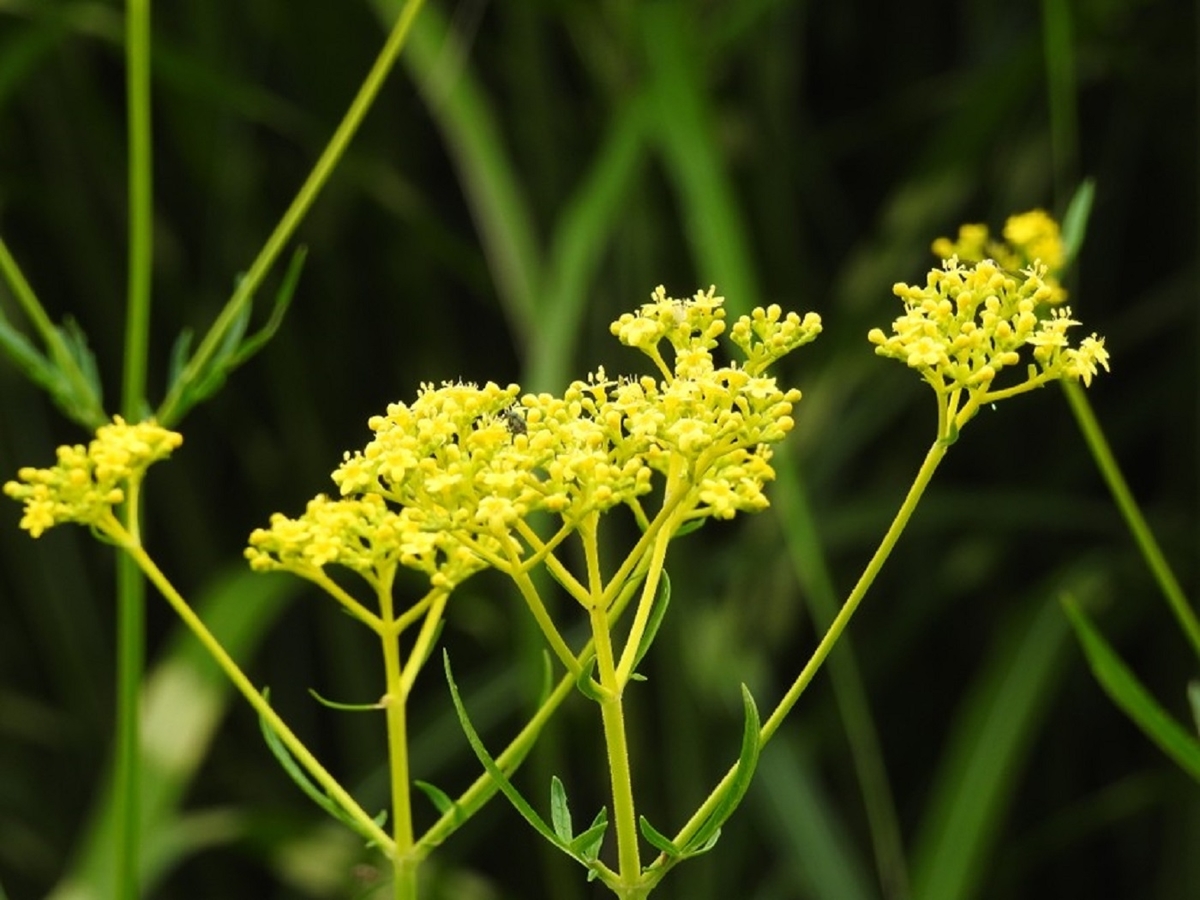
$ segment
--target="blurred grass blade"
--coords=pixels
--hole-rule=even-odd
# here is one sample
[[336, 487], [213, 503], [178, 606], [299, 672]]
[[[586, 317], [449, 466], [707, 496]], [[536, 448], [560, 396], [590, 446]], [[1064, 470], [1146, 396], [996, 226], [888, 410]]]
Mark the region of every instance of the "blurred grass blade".
[[[901, 900], [910, 896], [908, 866], [895, 803], [867, 691], [856, 656], [853, 636], [849, 631], [840, 637], [838, 647], [826, 663], [860, 787], [881, 882], [887, 900]], [[794, 572], [820, 631], [826, 631], [835, 618], [840, 606], [824, 545], [823, 547], [803, 474], [785, 446], [777, 458], [776, 507]]]
[[655, 101], [655, 139], [665, 159], [669, 176], [674, 180], [682, 210], [681, 216], [699, 277], [715, 283], [719, 293], [727, 298], [726, 307], [731, 319], [747, 313], [758, 304], [759, 296], [748, 239], [733, 185], [718, 154], [711, 113], [707, 105], [708, 89], [703, 80], [704, 67], [699, 62], [703, 57], [694, 38], [694, 15], [679, 2], [657, 2], [639, 7], [644, 51], [650, 70]]
[[1077, 257], [1086, 237], [1086, 232], [1095, 198], [1095, 182], [1090, 179], [1085, 179], [1076, 190], [1063, 216], [1062, 225], [1062, 238], [1064, 246], [1064, 269], [1069, 268]]
[[816, 900], [872, 900], [879, 895], [872, 887], [870, 861], [861, 855], [839, 811], [844, 807], [824, 792], [825, 779], [818, 770], [818, 762], [784, 729], [777, 733], [759, 763], [759, 780], [750, 794], [764, 833], [763, 841], [770, 846], [771, 857], [779, 860], [791, 890], [778, 896], [812, 898]]
[[1188, 689], [1188, 693], [1189, 703], [1192, 711], [1193, 721], [1197, 734], [1200, 735], [1200, 682], [1189, 682]]
[[[177, 626], [158, 664], [149, 673], [143, 691], [142, 744], [140, 750], [142, 792], [139, 819], [142, 853], [140, 880], [148, 895], [171, 868], [192, 852], [196, 845], [181, 829], [180, 805], [204, 758], [233, 692], [232, 685], [183, 625]], [[305, 587], [301, 579], [253, 573], [239, 563], [213, 580], [196, 603], [197, 612], [233, 658], [249, 659], [286, 604]], [[77, 857], [70, 863], [48, 900], [107, 900], [112, 897], [114, 804], [110, 779], [79, 840]]]
[[1111, 699], [1160, 749], [1170, 757], [1194, 779], [1200, 783], [1200, 742], [1168, 714], [1125, 665], [1075, 601], [1068, 596], [1063, 598], [1063, 606], [1082, 646], [1094, 676]]
[[531, 391], [552, 390], [571, 380], [569, 370], [588, 304], [589, 286], [607, 251], [627, 194], [646, 155], [645, 143], [651, 104], [644, 93], [619, 107], [590, 169], [574, 193], [557, 225], [548, 252], [537, 329], [532, 333], [524, 385]]
[[1046, 88], [1049, 110], [1051, 149], [1056, 195], [1061, 198], [1075, 180], [1078, 163], [1079, 134], [1077, 104], [1076, 61], [1070, 0], [1042, 0], [1043, 51], [1046, 75]]
[[[402, 60], [420, 89], [458, 170], [460, 184], [475, 221], [499, 296], [514, 333], [523, 340], [535, 331], [536, 296], [540, 270], [539, 253], [531, 214], [502, 140], [491, 103], [465, 61], [457, 40], [438, 8], [429, 5], [415, 22]], [[372, 0], [372, 5], [385, 25], [393, 22], [401, 0]]]
[[963, 900], [978, 896], [987, 875], [1004, 818], [1037, 727], [1046, 712], [1064, 659], [1068, 629], [1056, 603], [1040, 602], [1034, 614], [1008, 628], [985, 661], [965, 701], [935, 775], [931, 797], [914, 845], [912, 869], [913, 896], [925, 900]]

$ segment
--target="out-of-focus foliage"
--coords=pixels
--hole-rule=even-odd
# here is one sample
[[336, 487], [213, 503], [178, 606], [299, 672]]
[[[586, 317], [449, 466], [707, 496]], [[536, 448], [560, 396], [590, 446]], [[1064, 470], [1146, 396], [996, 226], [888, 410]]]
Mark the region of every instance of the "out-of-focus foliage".
[[[342, 702], [374, 701], [376, 655], [349, 622], [304, 590], [239, 578], [246, 535], [276, 510], [297, 514], [348, 450], [366, 443], [366, 419], [425, 383], [460, 378], [558, 389], [601, 363], [615, 374], [639, 365], [607, 332], [608, 322], [662, 285], [678, 296], [715, 283], [735, 316], [762, 302], [821, 313], [825, 335], [780, 375], [805, 393], [772, 496], [776, 514], [708, 526], [673, 547], [671, 610], [628, 711], [636, 776], [649, 820], [672, 830], [737, 755], [742, 681], [765, 706], [789, 683], [885, 529], [936, 428], [935, 409], [919, 380], [874, 354], [865, 334], [894, 317], [893, 283], [923, 278], [934, 237], [1040, 205], [1060, 214], [1081, 176], [1097, 181], [1087, 240], [1068, 282], [1074, 314], [1108, 339], [1112, 370], [1089, 395], [1149, 520], [1194, 597], [1197, 523], [1196, 8], [1165, 0], [1079, 0], [1047, 35], [1042, 15], [1066, 4], [814, 2], [459, 0], [426, 7], [401, 65], [298, 237], [310, 250], [287, 320], [271, 342], [180, 424], [186, 443], [146, 480], [147, 543], [166, 571], [239, 637], [253, 680], [371, 809], [386, 795], [382, 726], [368, 715], [336, 713], [311, 700], [305, 686]], [[659, 891], [666, 898], [1192, 897], [1200, 893], [1200, 794], [1112, 705], [1089, 675], [1056, 597], [1069, 587], [1170, 714], [1189, 722], [1184, 685], [1195, 667], [1103, 488], [1057, 387], [982, 414], [953, 450], [841, 647], [760, 762], [757, 780], [714, 852], [683, 867]], [[176, 335], [205, 329], [292, 195], [352, 96], [400, 5], [392, 0], [185, 0], [154, 5], [156, 253], [151, 402], [161, 399]], [[86, 333], [110, 396], [120, 378], [124, 291], [125, 170], [120, 6], [91, 0], [0, 1], [0, 232], [55, 320], [73, 317]], [[47, 896], [68, 871], [87, 871], [82, 843], [105, 791], [111, 732], [112, 554], [78, 529], [58, 529], [31, 545], [9, 503], [0, 506], [0, 883], [12, 899]], [[165, 607], [151, 604], [151, 788], [153, 897], [358, 897], [373, 876], [369, 854], [325, 821], [273, 763], [250, 712], [196, 675], [194, 656]], [[476, 727], [500, 745], [537, 699], [543, 648], [504, 583], [481, 575], [455, 597], [443, 637]], [[429, 897], [581, 899], [595, 895], [500, 802], [445, 844], [432, 870]], [[563, 709], [519, 779], [528, 797], [545, 797], [554, 772], [583, 810], [600, 807], [599, 740], [579, 697]], [[86, 437], [8, 365], [0, 368], [0, 480]], [[412, 708], [415, 776], [451, 789], [479, 771], [432, 667]], [[1073, 59], [1074, 94], [1054, 95], [1046, 75]], [[265, 320], [282, 271], [269, 283], [252, 330]]]

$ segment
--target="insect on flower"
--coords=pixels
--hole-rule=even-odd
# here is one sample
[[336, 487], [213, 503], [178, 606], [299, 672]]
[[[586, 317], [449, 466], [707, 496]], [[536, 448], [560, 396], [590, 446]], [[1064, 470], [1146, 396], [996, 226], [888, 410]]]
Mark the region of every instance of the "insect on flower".
[[527, 434], [527, 424], [523, 416], [514, 405], [501, 410], [498, 416], [512, 435]]

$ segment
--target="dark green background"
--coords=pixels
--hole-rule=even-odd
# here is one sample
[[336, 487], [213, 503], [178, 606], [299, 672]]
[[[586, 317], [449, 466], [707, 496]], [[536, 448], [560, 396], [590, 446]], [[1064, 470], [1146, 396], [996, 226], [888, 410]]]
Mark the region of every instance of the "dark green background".
[[[736, 755], [740, 681], [769, 709], [815, 645], [812, 607], [827, 569], [837, 598], [848, 592], [895, 510], [934, 434], [933, 398], [906, 369], [873, 355], [864, 335], [896, 315], [892, 283], [923, 279], [933, 237], [1041, 205], [1060, 214], [1082, 176], [1096, 180], [1096, 200], [1086, 244], [1070, 283], [1075, 315], [1107, 338], [1113, 369], [1088, 394], [1138, 497], [1186, 587], [1194, 596], [1197, 546], [1197, 7], [1177, 0], [909, 3], [466, 0], [433, 4], [343, 164], [299, 232], [310, 253], [293, 309], [275, 341], [182, 424], [185, 446], [148, 479], [149, 548], [188, 597], [225, 596], [252, 675], [370, 809], [384, 804], [381, 727], [371, 717], [325, 711], [304, 690], [359, 703], [378, 695], [377, 648], [325, 599], [298, 583], [239, 575], [246, 534], [276, 510], [297, 514], [347, 450], [367, 441], [366, 419], [424, 382], [465, 377], [555, 390], [602, 362], [615, 372], [641, 365], [607, 334], [607, 324], [661, 283], [678, 296], [715, 282], [735, 313], [766, 301], [823, 315], [823, 338], [785, 362], [780, 377], [804, 390], [774, 510], [750, 520], [709, 526], [672, 549], [673, 603], [646, 683], [630, 699], [640, 808], [665, 832], [677, 826]], [[1087, 602], [1111, 640], [1171, 712], [1188, 722], [1184, 685], [1197, 669], [1105, 492], [1057, 387], [985, 411], [963, 434], [850, 631], [854, 654], [841, 650], [839, 705], [826, 670], [765, 754], [757, 782], [713, 853], [674, 872], [656, 895], [667, 898], [1183, 898], [1200, 896], [1200, 792], [1112, 706], [1089, 675], [1056, 600], [1065, 586]], [[397, 3], [180, 0], [155, 7], [155, 297], [151, 403], [161, 400], [170, 345], [184, 327], [203, 333], [319, 153], [383, 40]], [[97, 354], [112, 409], [120, 380], [126, 216], [120, 7], [110, 2], [0, 2], [0, 230], [52, 316], [77, 319]], [[18, 506], [0, 505], [0, 882], [13, 900], [45, 896], [71, 866], [105, 781], [112, 725], [113, 556], [79, 528], [58, 528], [34, 544], [17, 529]], [[273, 764], [247, 708], [236, 700], [161, 821], [182, 843], [147, 897], [357, 897], [371, 860], [314, 809]], [[535, 693], [539, 646], [504, 582], [480, 576], [454, 601], [444, 639], [492, 744], [511, 734]], [[497, 801], [448, 843], [431, 869], [431, 898], [583, 898], [601, 895]], [[551, 771], [562, 774], [581, 820], [605, 799], [602, 742], [588, 702], [574, 697], [521, 780], [544, 803]], [[0, 479], [86, 437], [6, 364], [0, 367]], [[438, 671], [430, 669], [415, 707], [416, 773], [452, 791], [476, 773]], [[868, 754], [876, 732], [910, 871], [880, 883], [852, 748]], [[151, 664], [172, 653], [173, 616], [151, 596]], [[1047, 58], [1067, 64], [1075, 89], [1056, 93], [1047, 80]], [[1047, 10], [1068, 19], [1070, 36], [1046, 35]], [[319, 874], [296, 876], [297, 857]]]

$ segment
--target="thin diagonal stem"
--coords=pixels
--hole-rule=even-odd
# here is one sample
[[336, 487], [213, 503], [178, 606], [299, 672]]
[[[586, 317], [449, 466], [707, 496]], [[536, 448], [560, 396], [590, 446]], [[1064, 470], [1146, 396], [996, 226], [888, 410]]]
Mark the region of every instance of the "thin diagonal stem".
[[243, 306], [248, 303], [336, 167], [394, 65], [404, 45], [423, 0], [407, 0], [383, 47], [342, 120], [306, 180], [238, 284], [233, 294], [168, 394], [159, 411], [159, 421], [169, 425], [173, 420], [184, 389], [200, 373], [224, 340], [227, 332], [240, 313]]
[[1078, 384], [1064, 381], [1063, 388], [1073, 413], [1099, 469], [1130, 531], [1179, 625], [1186, 636], [1198, 658], [1200, 658], [1200, 623], [1184, 592], [1143, 515], [1125, 479], [1083, 390]]

